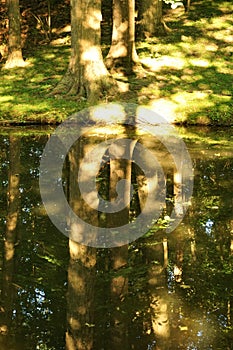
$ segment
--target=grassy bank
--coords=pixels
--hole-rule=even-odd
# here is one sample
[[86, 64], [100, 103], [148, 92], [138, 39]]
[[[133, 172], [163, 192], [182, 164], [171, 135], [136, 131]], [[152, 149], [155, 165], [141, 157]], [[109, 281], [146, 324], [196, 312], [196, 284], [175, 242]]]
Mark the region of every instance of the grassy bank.
[[[124, 89], [117, 97], [117, 101], [131, 102], [148, 105], [172, 122], [192, 124], [225, 125], [233, 125], [232, 79], [233, 35], [232, 5], [230, 1], [222, 2], [198, 1], [193, 3], [189, 14], [185, 14], [182, 9], [168, 10], [165, 15], [165, 21], [172, 31], [164, 37], [148, 39], [137, 43], [137, 50], [145, 69], [144, 74], [124, 78], [116, 76], [122, 82]], [[48, 45], [42, 45], [30, 51], [25, 51], [25, 56], [28, 63], [27, 67], [0, 71], [0, 123], [9, 123], [13, 122], [22, 123], [26, 122], [39, 123], [58, 123], [62, 121], [72, 113], [88, 106], [85, 99], [79, 100], [74, 96], [50, 96], [49, 94], [65, 72], [69, 57], [69, 32], [64, 37], [53, 41]], [[102, 102], [112, 101], [114, 98], [106, 96]]]

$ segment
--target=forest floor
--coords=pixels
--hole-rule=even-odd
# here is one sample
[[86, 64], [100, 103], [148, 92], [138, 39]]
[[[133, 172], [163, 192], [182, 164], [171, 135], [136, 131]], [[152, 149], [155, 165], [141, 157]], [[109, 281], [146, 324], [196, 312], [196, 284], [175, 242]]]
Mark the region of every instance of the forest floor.
[[[189, 14], [184, 13], [183, 8], [167, 9], [164, 14], [164, 19], [171, 31], [167, 35], [151, 38], [141, 41], [137, 41], [137, 51], [144, 68], [143, 72], [128, 77], [116, 74], [115, 78], [119, 81], [122, 90], [117, 97], [109, 96], [104, 96], [102, 102], [130, 102], [149, 106], [169, 121], [174, 123], [189, 124], [220, 125], [233, 126], [233, 104], [232, 100], [233, 86], [232, 82], [233, 64], [233, 6], [231, 1], [214, 1], [193, 1]], [[50, 36], [43, 17], [37, 14], [30, 17], [37, 33], [34, 37], [30, 29], [31, 36], [25, 44], [24, 55], [28, 65], [23, 68], [7, 69], [0, 69], [0, 123], [4, 124], [19, 123], [59, 123], [66, 119], [69, 115], [88, 106], [86, 99], [78, 100], [76, 96], [51, 96], [50, 93], [59, 81], [67, 68], [70, 54], [70, 34], [69, 17], [63, 25], [52, 29]], [[107, 52], [109, 45], [108, 40], [103, 40], [103, 54]], [[103, 30], [109, 30], [109, 22], [103, 22]], [[3, 68], [4, 60], [0, 64]]]

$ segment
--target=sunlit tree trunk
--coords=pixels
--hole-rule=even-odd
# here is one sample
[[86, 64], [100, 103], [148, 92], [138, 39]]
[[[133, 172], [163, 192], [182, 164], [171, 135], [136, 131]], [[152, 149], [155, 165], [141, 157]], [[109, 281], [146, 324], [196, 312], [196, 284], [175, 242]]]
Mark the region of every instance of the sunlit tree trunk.
[[14, 268], [15, 246], [18, 239], [17, 230], [17, 226], [19, 213], [20, 197], [19, 187], [20, 171], [20, 145], [18, 137], [10, 134], [10, 143], [9, 158], [10, 162], [8, 180], [8, 190], [7, 197], [8, 201], [7, 205], [6, 230], [4, 244], [3, 278], [3, 284], [1, 296], [3, 304], [1, 308], [3, 318], [0, 325], [0, 331], [1, 335], [8, 335], [12, 317], [13, 308], [14, 288], [12, 284], [14, 277]]
[[25, 61], [23, 60], [21, 44], [21, 38], [20, 19], [19, 0], [7, 0], [6, 5], [7, 3], [8, 18], [9, 22], [8, 43], [8, 56], [4, 68], [8, 68], [21, 67], [26, 65]]
[[165, 24], [163, 20], [162, 13], [162, 0], [147, 0], [139, 2], [138, 14], [139, 32], [139, 36], [142, 37], [151, 37], [159, 34], [164, 33], [169, 30]]
[[[67, 319], [68, 327], [66, 335], [66, 350], [93, 350], [94, 334], [94, 297], [95, 283], [96, 261], [96, 248], [81, 245], [70, 238], [69, 243], [70, 261], [68, 271], [68, 283], [67, 306]], [[81, 146], [81, 141], [79, 144], [74, 146], [70, 152], [69, 157], [70, 170], [69, 179], [69, 201], [72, 208], [79, 217], [81, 217], [91, 224], [96, 224], [98, 219], [97, 215], [81, 201], [81, 197], [77, 182], [79, 166], [85, 152], [88, 148], [88, 145]], [[71, 230], [70, 234], [75, 236], [78, 232], [73, 232], [76, 228], [71, 225]]]
[[128, 72], [130, 72], [138, 61], [138, 58], [135, 47], [135, 0], [113, 0], [113, 21], [112, 40], [110, 49], [108, 54], [106, 58], [106, 64], [108, 68], [112, 68], [114, 70], [118, 67], [124, 68]]
[[101, 98], [107, 92], [116, 87], [116, 83], [110, 75], [105, 66], [102, 55], [100, 43], [101, 37], [100, 27], [101, 17], [101, 0], [95, 0], [91, 1], [87, 0], [71, 0], [71, 55], [68, 69], [62, 80], [54, 90], [52, 94], [63, 93], [72, 94], [87, 98], [90, 102], [94, 102]]

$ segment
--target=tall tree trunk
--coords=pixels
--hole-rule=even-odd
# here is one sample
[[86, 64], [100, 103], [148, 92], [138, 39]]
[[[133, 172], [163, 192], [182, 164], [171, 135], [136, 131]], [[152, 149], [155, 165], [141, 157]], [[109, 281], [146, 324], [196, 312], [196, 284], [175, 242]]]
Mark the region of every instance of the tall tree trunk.
[[101, 39], [100, 23], [101, 21], [101, 0], [95, 0], [91, 1], [87, 0], [71, 0], [71, 56], [68, 69], [62, 80], [54, 90], [52, 94], [63, 93], [72, 94], [87, 98], [91, 102], [95, 102], [101, 98], [105, 93], [116, 87], [116, 83], [110, 75], [105, 66], [102, 55], [100, 43]]
[[164, 23], [162, 17], [162, 0], [145, 0], [140, 2], [138, 10], [139, 35], [139, 37], [151, 37], [165, 32], [167, 28]]
[[26, 62], [23, 60], [21, 44], [21, 36], [20, 21], [20, 17], [19, 0], [7, 0], [7, 7], [9, 24], [8, 43], [8, 57], [6, 62], [4, 68], [8, 68], [21, 67], [26, 65]]
[[106, 64], [108, 68], [112, 68], [114, 70], [118, 67], [124, 67], [127, 72], [132, 71], [134, 66], [139, 60], [136, 52], [135, 43], [135, 0], [113, 0], [113, 23], [112, 40], [110, 49], [108, 54], [106, 58]]

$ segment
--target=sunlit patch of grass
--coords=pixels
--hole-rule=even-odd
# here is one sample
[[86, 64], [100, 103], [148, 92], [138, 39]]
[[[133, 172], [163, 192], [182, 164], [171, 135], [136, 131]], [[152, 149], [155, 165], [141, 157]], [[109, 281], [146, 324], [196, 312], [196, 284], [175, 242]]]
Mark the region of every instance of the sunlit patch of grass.
[[[189, 13], [175, 17], [171, 11], [169, 16], [165, 20], [173, 31], [166, 36], [150, 38], [137, 44], [137, 50], [140, 58], [148, 71], [142, 78], [129, 77], [121, 78], [123, 89], [116, 98], [124, 101], [144, 104], [148, 104], [165, 115], [169, 121], [187, 123], [218, 124], [233, 125], [232, 100], [232, 68], [231, 63], [233, 55], [232, 35], [233, 21], [231, 16], [232, 8], [232, 3], [222, 1], [213, 3], [209, 0], [201, 1], [196, 0], [193, 4]], [[67, 68], [70, 51], [70, 35], [67, 33], [66, 41], [52, 42], [51, 46], [43, 46], [32, 52], [25, 52], [26, 59], [29, 63], [27, 67], [0, 71], [0, 120], [8, 119], [18, 121], [59, 122], [63, 120], [75, 111], [81, 110], [88, 105], [85, 101], [78, 101], [74, 96], [70, 97], [65, 95], [58, 97], [48, 95], [59, 81]], [[107, 52], [109, 46], [103, 45], [102, 49]]]
[[147, 40], [148, 46], [144, 43], [138, 43], [140, 56], [145, 66], [155, 73], [156, 79], [141, 90], [138, 98], [146, 97], [150, 100], [150, 104], [158, 106], [161, 99], [165, 102], [171, 102], [170, 115], [174, 121], [188, 123], [217, 124], [233, 125], [232, 98], [233, 90], [232, 77], [233, 71], [232, 66], [233, 44], [233, 21], [231, 15], [233, 9], [232, 4], [226, 2], [216, 3], [206, 0], [205, 2], [199, 1], [193, 3], [190, 13], [176, 18], [170, 13], [167, 19], [169, 26], [173, 28], [173, 32], [165, 37], [156, 40], [152, 39]]
[[52, 123], [60, 122], [66, 118], [72, 113], [85, 107], [85, 101], [79, 102], [75, 99], [50, 97], [49, 94], [59, 81], [68, 65], [69, 47], [59, 47], [46, 46], [32, 53], [26, 53], [27, 59], [31, 64], [24, 68], [11, 69], [7, 71], [3, 70], [0, 71], [0, 101], [1, 105], [0, 116], [0, 120], [15, 121], [17, 122], [28, 121]]

